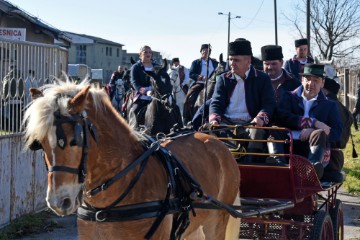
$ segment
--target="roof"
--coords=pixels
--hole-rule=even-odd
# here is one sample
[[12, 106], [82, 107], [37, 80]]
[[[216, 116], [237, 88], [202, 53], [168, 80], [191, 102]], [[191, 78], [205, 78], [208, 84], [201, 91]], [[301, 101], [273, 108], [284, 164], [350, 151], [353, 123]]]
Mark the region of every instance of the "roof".
[[28, 13], [16, 6], [9, 2], [4, 0], [0, 0], [0, 11], [2, 11], [11, 16], [24, 20], [33, 24], [40, 28], [46, 34], [52, 36], [56, 39], [60, 39], [62, 40], [68, 41], [72, 40], [70, 39], [60, 30], [56, 28], [51, 26], [40, 19]]
[[81, 34], [69, 32], [65, 31], [64, 33], [70, 38], [71, 38], [72, 43], [77, 43], [74, 37], [75, 36], [77, 36], [83, 38], [91, 39], [93, 42], [94, 43], [100, 43], [110, 45], [119, 46], [121, 47], [125, 45], [118, 43], [101, 38], [84, 34]]

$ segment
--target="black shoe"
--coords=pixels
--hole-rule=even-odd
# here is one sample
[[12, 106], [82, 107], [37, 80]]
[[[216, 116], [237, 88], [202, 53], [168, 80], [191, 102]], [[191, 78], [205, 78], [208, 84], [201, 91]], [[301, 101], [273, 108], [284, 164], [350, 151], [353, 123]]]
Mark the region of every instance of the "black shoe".
[[319, 179], [319, 181], [322, 177], [324, 173], [324, 168], [321, 162], [315, 162], [317, 163], [313, 163], [313, 166]]
[[283, 159], [279, 157], [274, 157], [270, 156], [268, 157], [267, 157], [265, 162], [272, 165], [281, 166], [285, 166], [287, 165], [284, 159]]

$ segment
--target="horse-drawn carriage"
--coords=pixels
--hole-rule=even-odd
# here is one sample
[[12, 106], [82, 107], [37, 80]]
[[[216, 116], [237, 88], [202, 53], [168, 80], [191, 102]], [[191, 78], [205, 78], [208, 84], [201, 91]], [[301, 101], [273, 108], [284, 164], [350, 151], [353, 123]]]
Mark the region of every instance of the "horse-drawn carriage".
[[[25, 134], [26, 146], [32, 148], [42, 148], [45, 153], [45, 162], [49, 172], [47, 198], [48, 206], [60, 215], [67, 215], [78, 210], [78, 230], [80, 239], [204, 239], [237, 239], [240, 230], [240, 238], [261, 239], [343, 239], [343, 213], [340, 201], [335, 198], [341, 183], [319, 182], [313, 167], [306, 159], [292, 154], [290, 149], [288, 166], [276, 166], [237, 164], [235, 160], [252, 153], [243, 152], [242, 143], [250, 140], [244, 139], [218, 137], [184, 129], [166, 136], [159, 134], [157, 139], [140, 134], [129, 127], [127, 122], [116, 112], [104, 90], [90, 87], [85, 81], [79, 85], [69, 82], [61, 82], [39, 89], [30, 89], [34, 100], [25, 113], [26, 130]], [[226, 126], [232, 131], [231, 126]], [[241, 199], [240, 207], [239, 191]]]
[[[288, 158], [289, 164], [285, 166], [276, 166], [269, 164], [239, 164], [239, 169], [241, 178], [240, 191], [243, 213], [248, 212], [256, 212], [259, 214], [241, 218], [240, 237], [242, 239], [344, 239], [344, 229], [342, 203], [339, 199], [336, 199], [337, 192], [342, 183], [338, 182], [339, 176], [329, 181], [329, 176], [326, 182], [320, 181], [312, 165], [306, 158], [292, 153], [292, 135], [289, 133], [290, 141], [285, 141], [289, 148], [288, 154], [282, 154]], [[242, 138], [226, 137], [219, 137], [228, 146], [236, 159], [240, 162], [243, 157], [254, 155], [265, 158], [271, 154], [245, 152], [241, 145], [245, 145], [249, 141], [256, 141]], [[232, 132], [239, 131], [239, 128], [250, 128], [254, 126], [228, 126], [227, 129]], [[274, 131], [290, 131], [285, 128], [264, 127], [264, 129]], [[224, 126], [220, 126], [219, 130], [224, 133]], [[345, 176], [342, 172], [343, 176], [340, 179], [344, 180]], [[275, 140], [263, 140], [266, 141], [277, 141]], [[212, 131], [216, 131], [215, 127]]]

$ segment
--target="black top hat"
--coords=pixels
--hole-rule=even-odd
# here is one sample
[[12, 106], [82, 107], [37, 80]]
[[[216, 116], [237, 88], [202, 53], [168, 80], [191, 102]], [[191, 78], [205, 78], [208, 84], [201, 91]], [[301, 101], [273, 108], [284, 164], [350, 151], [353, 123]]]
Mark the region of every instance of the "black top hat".
[[322, 64], [306, 64], [304, 67], [304, 73], [300, 73], [300, 75], [308, 76], [311, 75], [319, 77], [324, 77], [324, 65]]
[[327, 90], [336, 95], [339, 91], [340, 87], [340, 84], [338, 83], [333, 79], [326, 77], [325, 76], [325, 80], [324, 87], [323, 88], [327, 89]]
[[308, 40], [305, 38], [301, 39], [295, 40], [295, 47], [298, 47], [302, 45], [308, 45]]
[[252, 52], [251, 43], [247, 40], [236, 40], [238, 41], [230, 42], [229, 45], [229, 55], [248, 55], [252, 56]]
[[200, 52], [204, 49], [209, 49], [209, 44], [202, 44], [201, 47]]
[[266, 45], [261, 48], [261, 53], [262, 59], [263, 61], [270, 60], [281, 60], [283, 59], [282, 48], [281, 46], [271, 45]]
[[173, 58], [172, 61], [172, 63], [176, 62], [180, 62], [179, 59], [180, 58]]

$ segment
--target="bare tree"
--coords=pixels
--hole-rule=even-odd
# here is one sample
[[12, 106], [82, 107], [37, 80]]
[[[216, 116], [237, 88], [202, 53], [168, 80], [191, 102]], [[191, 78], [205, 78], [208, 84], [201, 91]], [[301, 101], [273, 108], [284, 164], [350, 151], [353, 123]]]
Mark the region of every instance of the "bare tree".
[[[310, 14], [311, 24], [311, 36], [316, 45], [318, 51], [322, 59], [329, 60], [334, 57], [341, 58], [353, 55], [355, 51], [360, 49], [360, 0], [311, 0]], [[306, 0], [300, 0], [296, 5], [296, 17], [289, 18], [291, 17], [286, 16], [295, 26], [301, 37], [306, 36], [306, 21], [304, 20], [306, 16]]]

